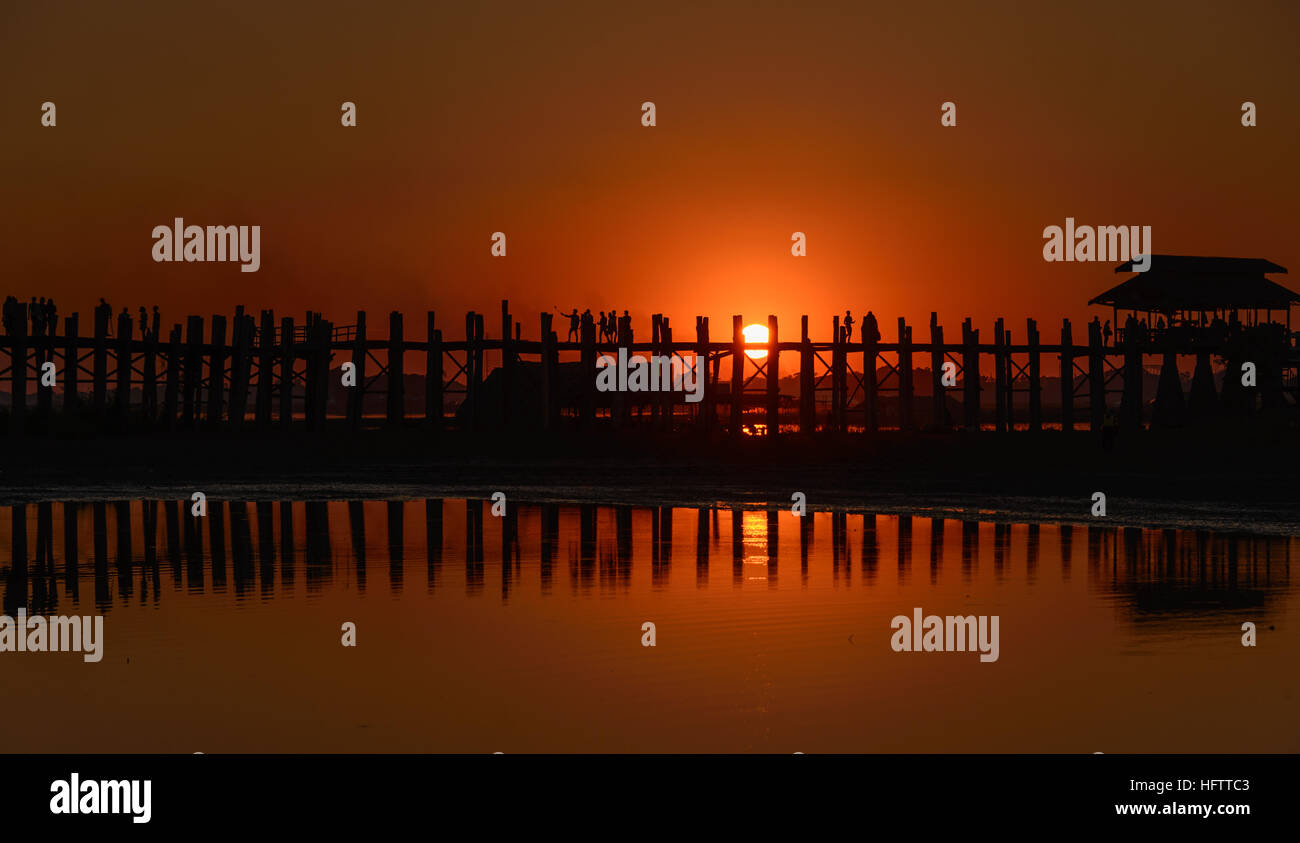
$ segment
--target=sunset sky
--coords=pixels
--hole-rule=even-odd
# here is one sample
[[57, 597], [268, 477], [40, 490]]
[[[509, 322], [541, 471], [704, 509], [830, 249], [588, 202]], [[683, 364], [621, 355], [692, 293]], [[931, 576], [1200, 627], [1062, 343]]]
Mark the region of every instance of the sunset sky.
[[[710, 315], [715, 338], [727, 334], [732, 312], [757, 322], [777, 313], [784, 339], [796, 339], [801, 312], [827, 337], [832, 313], [875, 311], [889, 340], [899, 314], [923, 328], [934, 309], [953, 337], [967, 314], [982, 327], [1005, 315], [1019, 331], [1032, 315], [1053, 338], [1061, 317], [1088, 319], [1087, 299], [1118, 281], [1109, 264], [1044, 263], [1042, 230], [1071, 216], [1081, 225], [1152, 225], [1155, 252], [1268, 258], [1299, 273], [1300, 167], [1300, 6], [1293, 3], [836, 3], [322, 3], [306, 15], [261, 3], [4, 3], [0, 8], [1, 294], [55, 296], [62, 313], [87, 312], [102, 294], [116, 307], [159, 304], [167, 325], [185, 315], [271, 307], [288, 316], [316, 309], [343, 325], [356, 310], [438, 311], [448, 335], [460, 337], [465, 309], [494, 313], [507, 296], [528, 337], [537, 337], [537, 312], [553, 308], [631, 309], [641, 333], [653, 311], [672, 316], [678, 340], [693, 337], [694, 314]], [[192, 224], [261, 225], [261, 271], [241, 274], [236, 264], [154, 263], [150, 230], [178, 216]], [[340, 126], [340, 104], [357, 103], [358, 127]], [[940, 127], [940, 104], [957, 103], [957, 127]], [[1258, 127], [1240, 126], [1244, 100], [1258, 105]], [[658, 126], [642, 128], [640, 104], [656, 102]], [[495, 230], [509, 238], [505, 259], [488, 254]], [[40, 126], [40, 105], [56, 103], [58, 127]], [[794, 231], [807, 233], [808, 257], [789, 254]], [[423, 337], [423, 317], [408, 317], [408, 332]]]

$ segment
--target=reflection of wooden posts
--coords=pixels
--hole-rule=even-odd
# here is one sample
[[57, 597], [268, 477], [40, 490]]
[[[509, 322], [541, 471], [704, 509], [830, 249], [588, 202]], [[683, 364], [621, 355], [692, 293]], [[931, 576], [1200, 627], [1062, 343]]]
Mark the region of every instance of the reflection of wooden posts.
[[994, 331], [994, 362], [995, 384], [995, 425], [997, 432], [1006, 432], [1008, 424], [1007, 389], [1006, 344], [1006, 337], [1003, 320], [1000, 316], [995, 322]]
[[946, 388], [943, 382], [943, 371], [945, 359], [943, 347], [943, 327], [937, 323], [937, 313], [932, 312], [930, 321], [931, 349], [932, 424], [935, 429], [947, 428], [946, 398]]
[[182, 353], [182, 327], [178, 324], [172, 327], [169, 337], [167, 357], [167, 371], [164, 392], [163, 415], [166, 422], [166, 426], [169, 431], [175, 431], [177, 423]]
[[364, 410], [364, 400], [366, 385], [366, 358], [367, 354], [366, 339], [366, 311], [360, 310], [356, 315], [355, 335], [353, 340], [351, 361], [353, 365], [354, 386], [347, 389], [347, 409], [349, 425], [352, 431], [359, 431]]
[[557, 352], [552, 331], [553, 313], [543, 312], [540, 317], [541, 357], [539, 374], [540, 398], [540, 414], [539, 425], [542, 430], [548, 431], [553, 429], [554, 423], [552, 408], [558, 406], [556, 402], [557, 392], [552, 365], [552, 361]]
[[387, 420], [389, 424], [401, 425], [404, 417], [404, 362], [403, 317], [400, 311], [391, 311], [390, 318], [388, 344], [388, 363]]
[[281, 339], [279, 414], [279, 420], [282, 428], [288, 428], [292, 425], [293, 413], [294, 370], [296, 353], [294, 331], [294, 321], [290, 316], [281, 319]]
[[427, 311], [426, 387], [425, 408], [426, 420], [435, 431], [442, 428], [444, 398], [443, 394], [442, 343], [441, 331], [436, 326], [435, 311]]
[[865, 319], [862, 326], [863, 340], [863, 372], [865, 392], [864, 397], [865, 420], [866, 430], [873, 433], [879, 430], [880, 416], [877, 365], [879, 350], [877, 337], [878, 329], [873, 329], [868, 336], [868, 325], [874, 325]]
[[509, 311], [508, 300], [502, 299], [501, 304], [501, 411], [500, 421], [503, 427], [511, 428], [513, 420], [513, 410], [512, 403], [515, 373], [514, 354], [511, 341], [513, 333], [513, 318]]
[[580, 325], [580, 335], [581, 405], [580, 426], [584, 431], [594, 428], [596, 404], [596, 338], [595, 325], [589, 312], [582, 315]]
[[1106, 409], [1103, 338], [1100, 324], [1093, 322], [1089, 324], [1088, 372], [1089, 390], [1089, 422], [1091, 432], [1099, 432], [1103, 427]]
[[126, 312], [118, 315], [116, 343], [116, 389], [114, 399], [114, 414], [118, 424], [125, 425], [129, 406], [132, 365], [131, 341], [132, 337], [132, 319]]
[[732, 376], [730, 416], [730, 435], [736, 437], [742, 436], [743, 410], [743, 393], [744, 359], [745, 355], [742, 316], [733, 314]]
[[802, 315], [801, 320], [799, 393], [799, 416], [801, 433], [809, 434], [815, 431], [816, 424], [815, 411], [815, 393], [813, 371], [813, 362], [814, 356], [812, 343], [808, 331], [808, 315]]
[[1074, 367], [1073, 363], [1074, 355], [1071, 324], [1069, 319], [1063, 319], [1061, 334], [1060, 372], [1061, 376], [1060, 390], [1062, 413], [1062, 430], [1066, 432], [1072, 431], [1074, 426]]
[[11, 410], [9, 424], [10, 434], [18, 435], [22, 433], [26, 411], [27, 333], [28, 304], [20, 302], [13, 306], [14, 322], [10, 339]]
[[981, 389], [978, 337], [978, 329], [974, 329], [971, 318], [967, 317], [962, 324], [963, 338], [963, 394], [964, 425], [967, 431], [975, 431], [979, 429]]
[[912, 353], [912, 329], [906, 325], [903, 317], [899, 317], [898, 322], [899, 340], [898, 369], [900, 388], [900, 428], [904, 430], [914, 430], [913, 411], [914, 397]]
[[255, 399], [255, 417], [257, 428], [265, 429], [271, 423], [274, 355], [274, 319], [273, 310], [261, 310], [258, 337], [258, 380]]
[[776, 437], [779, 433], [780, 410], [779, 401], [779, 380], [780, 376], [779, 361], [778, 322], [776, 315], [768, 315], [769, 347], [766, 366], [767, 382], [767, 435]]
[[107, 402], [107, 337], [109, 325], [110, 313], [103, 305], [96, 307], [93, 333], [92, 394], [93, 409], [97, 419], [102, 420], [106, 410]]
[[1027, 327], [1029, 382], [1029, 427], [1031, 431], [1042, 431], [1041, 396], [1041, 380], [1040, 339], [1036, 321], [1032, 319], [1027, 319]]
[[207, 410], [205, 420], [210, 425], [218, 423], [223, 413], [226, 318], [221, 315], [213, 315], [212, 320], [211, 346], [208, 369], [209, 387]]
[[78, 398], [78, 382], [80, 373], [78, 339], [79, 329], [78, 325], [79, 319], [78, 314], [74, 313], [65, 318], [65, 347], [63, 361], [63, 375], [64, 391], [63, 412], [70, 415], [76, 411]]

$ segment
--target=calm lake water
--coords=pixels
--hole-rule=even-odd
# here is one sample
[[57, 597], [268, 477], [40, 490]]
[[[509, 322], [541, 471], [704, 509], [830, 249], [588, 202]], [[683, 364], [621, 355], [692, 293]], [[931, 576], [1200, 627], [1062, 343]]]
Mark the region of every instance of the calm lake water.
[[[6, 691], [0, 738], [9, 752], [939, 752], [1300, 752], [1297, 718], [1300, 591], [1290, 577], [1296, 539], [1193, 530], [985, 522], [899, 515], [818, 512], [801, 519], [783, 510], [509, 503], [506, 517], [493, 517], [488, 501], [447, 500], [210, 502], [206, 518], [191, 518], [188, 502], [36, 503], [0, 509], [0, 566], [5, 614], [104, 614], [104, 658], [90, 665], [75, 653], [0, 653]], [[891, 618], [923, 614], [1000, 616], [999, 659], [983, 664], [975, 652], [893, 652]], [[1242, 647], [1242, 623], [1257, 624], [1258, 647]], [[341, 647], [343, 623], [356, 624], [357, 647]], [[656, 647], [642, 647], [644, 622], [655, 623]]]

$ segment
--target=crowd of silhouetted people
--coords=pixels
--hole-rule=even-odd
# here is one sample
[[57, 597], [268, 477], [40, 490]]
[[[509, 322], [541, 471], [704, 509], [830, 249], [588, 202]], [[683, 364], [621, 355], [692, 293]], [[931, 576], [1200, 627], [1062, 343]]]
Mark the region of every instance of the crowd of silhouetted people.
[[[13, 295], [6, 297], [3, 306], [3, 331], [6, 336], [13, 336], [20, 333], [33, 338], [51, 338], [57, 335], [57, 307], [53, 298], [33, 297], [25, 306]], [[140, 339], [157, 339], [161, 326], [161, 318], [158, 306], [154, 304], [151, 314], [143, 305], [138, 308], [137, 322]], [[128, 309], [124, 306], [116, 322], [112, 317], [112, 308], [102, 296], [95, 310], [97, 320], [102, 318], [107, 326], [107, 336], [114, 336], [117, 325], [122, 319], [132, 320]]]
[[1171, 319], [1167, 322], [1164, 316], [1157, 316], [1153, 325], [1149, 317], [1139, 319], [1132, 313], [1125, 319], [1123, 327], [1112, 328], [1110, 319], [1103, 322], [1099, 317], [1093, 317], [1092, 326], [1100, 335], [1104, 347], [1118, 346], [1131, 340], [1140, 345], [1160, 344], [1167, 339], [1175, 342], [1196, 341], [1218, 346], [1231, 338], [1248, 331], [1252, 333], [1275, 333], [1279, 342], [1287, 343], [1289, 339], [1285, 325], [1269, 322], [1246, 326], [1234, 311], [1227, 320], [1216, 314], [1209, 322]]
[[14, 296], [7, 296], [3, 305], [3, 327], [6, 335], [16, 335], [20, 323], [26, 336], [37, 337], [55, 336], [57, 327], [57, 307], [53, 299], [32, 297], [30, 303], [25, 306]]

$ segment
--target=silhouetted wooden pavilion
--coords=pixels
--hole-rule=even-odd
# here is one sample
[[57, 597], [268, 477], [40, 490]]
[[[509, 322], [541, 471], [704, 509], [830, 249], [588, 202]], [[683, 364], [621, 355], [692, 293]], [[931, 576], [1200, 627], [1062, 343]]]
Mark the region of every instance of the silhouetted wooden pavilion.
[[1290, 329], [1290, 307], [1300, 302], [1300, 295], [1264, 277], [1269, 273], [1287, 273], [1286, 268], [1264, 259], [1152, 255], [1150, 267], [1144, 272], [1136, 272], [1132, 260], [1115, 267], [1115, 273], [1135, 272], [1131, 278], [1091, 299], [1088, 303], [1112, 306], [1115, 324], [1120, 325], [1118, 314], [1122, 310], [1150, 317], [1163, 316], [1172, 325], [1206, 325], [1216, 317], [1230, 322], [1232, 314], [1241, 314], [1240, 321], [1248, 325], [1260, 324], [1259, 311], [1265, 312], [1265, 322], [1273, 322], [1272, 312], [1279, 309], [1285, 313], [1288, 333]]

